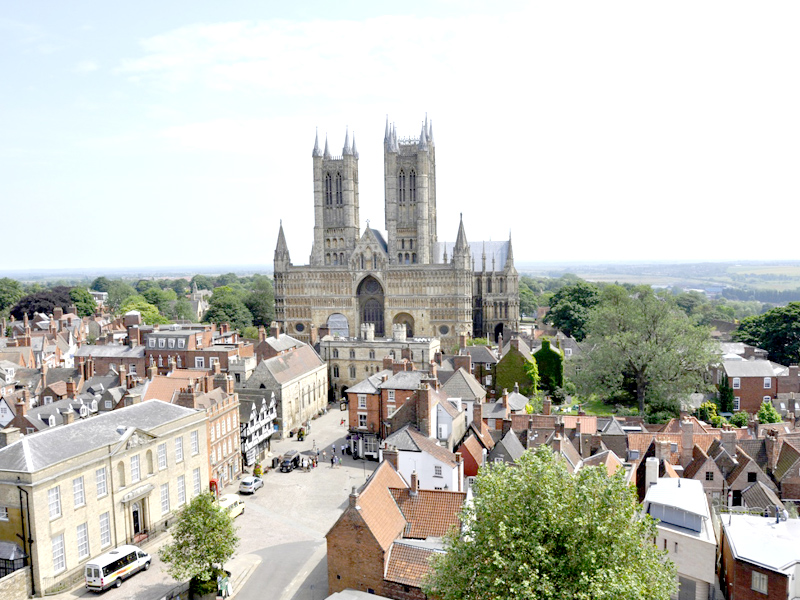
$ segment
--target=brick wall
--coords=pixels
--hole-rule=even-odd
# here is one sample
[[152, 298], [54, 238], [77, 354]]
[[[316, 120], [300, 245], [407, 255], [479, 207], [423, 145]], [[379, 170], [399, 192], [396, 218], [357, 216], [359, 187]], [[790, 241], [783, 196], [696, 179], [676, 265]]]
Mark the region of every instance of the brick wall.
[[[787, 598], [789, 581], [787, 577], [781, 574], [758, 567], [734, 558], [732, 554], [723, 529], [721, 542], [722, 550], [722, 567], [720, 573], [720, 582], [723, 592], [728, 600], [763, 600], [767, 598]], [[752, 571], [762, 572], [768, 576], [767, 596], [752, 589]]]
[[420, 588], [412, 586], [404, 585], [392, 582], [385, 581], [383, 595], [394, 600], [426, 600], [428, 597]]
[[383, 594], [384, 552], [365, 524], [357, 509], [350, 507], [343, 515], [327, 535], [328, 595], [348, 588], [368, 592], [372, 590], [378, 594]]
[[[772, 398], [776, 397], [776, 384], [775, 377], [771, 377], [771, 384], [770, 388], [764, 388], [764, 377], [740, 377], [740, 389], [733, 389], [733, 395], [740, 398], [740, 409], [752, 414], [757, 413], [761, 406], [764, 397], [768, 396]], [[729, 383], [733, 388], [733, 378], [729, 378]]]

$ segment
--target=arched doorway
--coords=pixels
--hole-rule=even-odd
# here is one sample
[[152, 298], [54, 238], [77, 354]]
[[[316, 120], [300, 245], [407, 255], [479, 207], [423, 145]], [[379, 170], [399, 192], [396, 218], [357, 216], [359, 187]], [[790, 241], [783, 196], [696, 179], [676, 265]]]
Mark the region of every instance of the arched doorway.
[[330, 334], [336, 336], [348, 338], [349, 336], [349, 324], [346, 317], [340, 313], [334, 313], [328, 317], [327, 324]]
[[403, 324], [406, 329], [406, 334], [407, 338], [412, 338], [414, 335], [414, 318], [410, 314], [406, 313], [400, 313], [395, 316], [393, 320], [393, 324]]
[[384, 292], [380, 283], [373, 276], [368, 276], [359, 284], [357, 292], [359, 307], [359, 311], [362, 323], [373, 323], [375, 327], [375, 336], [385, 336], [384, 321]]
[[498, 323], [500, 324], [497, 324], [494, 330], [494, 340], [496, 343], [499, 339], [499, 336], [504, 333], [503, 332], [504, 327], [502, 323]]

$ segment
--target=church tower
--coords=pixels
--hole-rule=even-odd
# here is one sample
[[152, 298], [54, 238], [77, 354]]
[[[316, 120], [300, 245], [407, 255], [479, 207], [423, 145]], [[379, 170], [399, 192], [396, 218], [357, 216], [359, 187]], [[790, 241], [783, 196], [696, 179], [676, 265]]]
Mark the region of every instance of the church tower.
[[435, 167], [435, 150], [432, 125], [426, 117], [418, 139], [398, 139], [394, 124], [390, 127], [387, 116], [384, 143], [385, 212], [389, 259], [391, 264], [430, 264], [434, 262], [433, 250], [437, 241], [436, 216]]
[[315, 217], [314, 240], [310, 261], [311, 266], [345, 266], [359, 238], [358, 153], [353, 135], [352, 145], [347, 131], [341, 156], [331, 156], [326, 136], [324, 151], [320, 150], [317, 135], [312, 153], [314, 184], [314, 213]]

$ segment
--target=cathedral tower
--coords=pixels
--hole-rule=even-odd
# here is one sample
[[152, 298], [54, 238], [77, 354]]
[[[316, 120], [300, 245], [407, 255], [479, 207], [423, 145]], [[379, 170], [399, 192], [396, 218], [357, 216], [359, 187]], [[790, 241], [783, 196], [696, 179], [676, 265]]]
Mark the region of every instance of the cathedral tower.
[[310, 261], [311, 266], [345, 266], [359, 238], [358, 154], [354, 137], [351, 145], [349, 132], [346, 133], [342, 156], [331, 156], [326, 138], [324, 151], [320, 151], [317, 136], [312, 154], [314, 181], [314, 213], [315, 217], [314, 240]]
[[426, 117], [418, 139], [398, 139], [395, 127], [389, 125], [387, 116], [384, 144], [385, 213], [389, 259], [391, 264], [430, 264], [434, 262], [433, 249], [437, 240], [436, 219], [435, 152], [432, 125]]

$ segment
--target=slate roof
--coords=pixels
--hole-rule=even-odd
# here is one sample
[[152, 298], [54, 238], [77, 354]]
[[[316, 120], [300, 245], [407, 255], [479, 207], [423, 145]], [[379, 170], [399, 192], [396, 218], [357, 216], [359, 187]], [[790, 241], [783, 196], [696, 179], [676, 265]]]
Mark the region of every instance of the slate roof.
[[387, 562], [385, 580], [399, 584], [420, 588], [424, 578], [430, 568], [429, 563], [431, 556], [437, 551], [431, 548], [426, 548], [410, 543], [398, 540], [391, 547]]
[[511, 411], [516, 412], [524, 411], [525, 407], [528, 402], [528, 398], [516, 391], [511, 391], [508, 396], [508, 406]]
[[474, 376], [463, 369], [459, 367], [449, 378], [446, 383], [442, 386], [442, 390], [446, 392], [449, 397], [473, 401], [477, 400], [482, 401], [486, 396], [486, 391]]
[[277, 352], [281, 352], [306, 345], [304, 343], [286, 334], [281, 334], [276, 338], [272, 336], [266, 338], [265, 342]]
[[452, 467], [456, 467], [455, 454], [440, 445], [434, 440], [426, 437], [409, 425], [406, 425], [386, 438], [386, 444], [395, 447], [400, 451], [424, 452], [430, 455], [434, 458]]
[[382, 234], [379, 230], [372, 228], [368, 228], [370, 230], [385, 253], [388, 253], [388, 245], [384, 238]]
[[765, 440], [763, 439], [739, 440], [738, 444], [747, 455], [752, 458], [761, 469], [764, 470], [768, 467], [768, 456], [766, 450]]
[[490, 365], [495, 364], [499, 361], [494, 351], [484, 346], [468, 346], [465, 350], [470, 356], [473, 363], [476, 364], [486, 364]]
[[524, 454], [525, 450], [521, 443], [517, 434], [513, 429], [509, 429], [505, 435], [496, 444], [492, 450], [488, 453], [488, 458], [492, 463], [496, 459], [500, 458], [507, 463], [515, 463]]
[[724, 370], [729, 377], [772, 377], [776, 375], [769, 361], [763, 360], [727, 360], [723, 362]]
[[784, 440], [778, 458], [773, 474], [777, 481], [781, 481], [794, 464], [795, 465], [800, 459], [800, 450], [788, 440]]
[[400, 371], [390, 377], [387, 381], [380, 384], [380, 389], [409, 390], [414, 390], [418, 389], [422, 380], [430, 377], [429, 373], [422, 371]]
[[686, 467], [684, 471], [684, 478], [693, 479], [695, 476], [706, 463], [709, 457], [698, 445], [693, 448], [692, 460]]
[[145, 346], [139, 345], [132, 348], [130, 346], [119, 344], [109, 344], [107, 345], [84, 345], [77, 349], [74, 355], [76, 358], [85, 357], [105, 357], [128, 358], [141, 358], [145, 356]]
[[578, 468], [595, 467], [601, 467], [605, 468], [608, 475], [612, 476], [619, 470], [624, 468], [623, 461], [611, 450], [604, 450], [592, 456], [582, 460]]
[[385, 369], [372, 375], [350, 387], [345, 390], [348, 393], [371, 394], [375, 394], [379, 393], [379, 386], [383, 379], [384, 375], [388, 377], [391, 376], [392, 371], [389, 369]]
[[0, 471], [11, 471], [33, 473], [58, 463], [66, 461], [102, 447], [114, 445], [121, 440], [121, 435], [117, 430], [118, 425], [147, 431], [153, 428], [187, 416], [196, 413], [194, 410], [158, 401], [137, 404], [60, 427], [49, 428], [35, 434], [28, 435], [0, 450]]
[[260, 387], [263, 382], [268, 390], [276, 384], [279, 386], [314, 370], [325, 364], [313, 348], [306, 345], [302, 345], [293, 351], [261, 361], [243, 387], [251, 389]]
[[768, 509], [773, 508], [772, 515], [774, 515], [774, 506], [779, 506], [782, 511], [785, 508], [782, 502], [770, 488], [760, 481], [756, 481], [741, 492], [743, 504], [749, 508], [757, 508]]
[[[524, 340], [519, 339], [519, 351], [526, 359], [530, 361], [534, 360], [531, 353], [530, 347], [526, 344]], [[511, 341], [509, 340], [504, 346], [502, 352], [502, 356], [500, 360], [507, 355], [511, 348]]]

